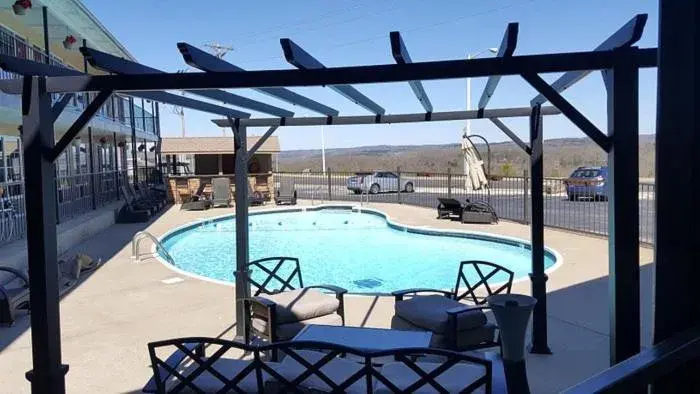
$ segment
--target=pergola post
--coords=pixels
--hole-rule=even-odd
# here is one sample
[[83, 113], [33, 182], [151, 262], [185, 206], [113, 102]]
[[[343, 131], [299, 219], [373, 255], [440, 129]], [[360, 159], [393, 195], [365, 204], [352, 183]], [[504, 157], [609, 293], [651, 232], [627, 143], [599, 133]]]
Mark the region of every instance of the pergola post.
[[55, 222], [56, 213], [55, 172], [54, 164], [49, 155], [55, 144], [51, 110], [51, 97], [46, 91], [46, 77], [24, 77], [23, 108], [23, 123], [22, 144], [24, 148], [25, 193], [27, 232], [27, 244], [31, 315], [31, 333], [33, 370], [27, 373], [33, 393], [65, 394], [65, 375], [68, 366], [62, 366], [59, 306], [59, 288], [57, 258], [57, 234]]
[[530, 165], [531, 179], [530, 183], [531, 221], [531, 258], [532, 270], [530, 274], [532, 296], [538, 300], [533, 311], [532, 326], [532, 341], [530, 351], [537, 354], [551, 354], [548, 344], [547, 335], [547, 314], [546, 285], [547, 277], [544, 271], [545, 262], [544, 243], [544, 219], [543, 170], [543, 117], [541, 111], [541, 105], [535, 105], [532, 109], [530, 117]]
[[638, 149], [638, 67], [630, 61], [631, 48], [617, 49], [620, 59], [613, 69], [604, 71], [604, 78], [607, 91], [608, 131], [610, 146], [608, 153], [609, 174], [607, 182], [608, 192], [609, 274], [610, 340], [610, 364], [614, 365], [640, 352], [640, 297], [639, 244]]
[[235, 210], [236, 232], [236, 273], [235, 277], [236, 321], [236, 339], [246, 338], [247, 321], [249, 316], [241, 301], [250, 297], [249, 283], [247, 279], [249, 274], [248, 263], [249, 259], [248, 194], [248, 175], [247, 128], [241, 125], [237, 118], [233, 123], [232, 127], [234, 135], [235, 167]]
[[[700, 53], [700, 6], [699, 2], [666, 0], [659, 3], [658, 101], [656, 139], [656, 188], [655, 192], [656, 212], [655, 251], [654, 344], [658, 344], [692, 327], [700, 325], [700, 304], [697, 300], [700, 250], [697, 245], [700, 238], [700, 212], [697, 208], [697, 202], [700, 198], [700, 162], [697, 157], [700, 150]], [[653, 388], [655, 393], [684, 392], [700, 386], [699, 361], [689, 362], [656, 382]]]
[[135, 108], [132, 96], [129, 99], [130, 122], [131, 130], [131, 148], [133, 180], [132, 183], [135, 186], [138, 182], [138, 173], [136, 143], [136, 136], [135, 113]]

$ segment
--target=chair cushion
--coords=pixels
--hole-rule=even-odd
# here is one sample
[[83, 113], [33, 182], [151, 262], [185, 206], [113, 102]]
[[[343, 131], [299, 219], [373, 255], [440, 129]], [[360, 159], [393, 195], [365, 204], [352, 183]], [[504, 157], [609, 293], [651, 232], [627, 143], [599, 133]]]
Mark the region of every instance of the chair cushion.
[[[343, 358], [334, 358], [329, 361], [320, 368], [320, 371], [333, 382], [339, 385], [343, 383], [346, 379], [362, 369], [363, 365]], [[291, 381], [308, 370], [295, 359], [287, 355], [275, 370], [283, 377]], [[294, 387], [297, 387], [315, 392], [332, 392], [333, 388], [329, 385], [316, 374], [312, 374]], [[313, 364], [325, 356], [326, 354], [322, 352], [303, 350], [294, 351], [306, 361]], [[367, 393], [366, 386], [366, 378], [362, 377], [343, 390], [344, 393]], [[281, 392], [283, 386], [273, 378], [269, 378], [265, 386], [265, 392]]]
[[[440, 295], [430, 295], [428, 296], [418, 296], [395, 303], [395, 314], [400, 317], [415, 325], [439, 334], [443, 334], [447, 331], [448, 319], [447, 310], [457, 307], [463, 307], [467, 305]], [[481, 310], [475, 309], [475, 310], [459, 314], [457, 318], [457, 330], [460, 331], [472, 329], [483, 326], [488, 322], [485, 314]]]
[[334, 295], [328, 295], [314, 289], [302, 288], [271, 295], [261, 295], [257, 297], [269, 300], [276, 304], [277, 321], [281, 324], [283, 323], [296, 322], [310, 319], [334, 313], [339, 309], [339, 301]]
[[[212, 393], [217, 392], [222, 389], [225, 385], [220, 379], [207, 370], [205, 370], [194, 379], [193, 384], [202, 391], [195, 390], [189, 386], [185, 386], [181, 393], [201, 393], [199, 392]], [[251, 362], [248, 360], [244, 360], [220, 358], [211, 367], [227, 379], [232, 379], [246, 367]], [[237, 385], [244, 392], [262, 392], [262, 387], [258, 388], [255, 372], [255, 370], [251, 370]], [[179, 372], [186, 378], [199, 367], [199, 364], [193, 362]], [[166, 383], [166, 387], [167, 391], [171, 390], [180, 383], [179, 379], [171, 376]], [[270, 377], [267, 373], [262, 371], [263, 385]], [[277, 368], [279, 363], [267, 362], [267, 364], [273, 368]], [[229, 390], [226, 392], [232, 392], [235, 390]]]
[[[462, 349], [477, 345], [483, 344], [487, 342], [493, 342], [495, 339], [496, 324], [488, 323], [483, 326], [472, 329], [459, 331], [457, 337], [457, 347]], [[410, 331], [425, 331], [425, 329], [414, 325], [398, 316], [393, 316], [391, 323], [391, 329]], [[433, 333], [430, 343], [430, 347], [435, 348], [452, 349], [447, 344], [447, 337], [443, 334]]]
[[[484, 376], [486, 372], [486, 368], [481, 365], [465, 363], [459, 363], [454, 365], [436, 377], [435, 381], [449, 393], [458, 393], [463, 391], [468, 385]], [[420, 376], [403, 362], [392, 362], [384, 365], [381, 370], [381, 375], [385, 377], [388, 381], [397, 386], [400, 390], [404, 390], [420, 379]], [[416, 365], [424, 371], [428, 373], [441, 365], [440, 363], [422, 362], [417, 362]], [[411, 393], [439, 393], [436, 389], [428, 383], [411, 391]], [[394, 392], [379, 381], [377, 381], [373, 393], [392, 393]], [[483, 385], [476, 390], [471, 392], [480, 393], [486, 393], [485, 388]]]
[[[341, 326], [343, 322], [341, 317], [338, 314], [335, 313], [323, 316], [298, 322], [279, 324], [276, 332], [278, 341], [289, 340], [296, 336], [303, 327], [310, 324]], [[253, 329], [266, 336], [269, 329], [267, 321], [257, 317], [253, 317], [251, 321]]]

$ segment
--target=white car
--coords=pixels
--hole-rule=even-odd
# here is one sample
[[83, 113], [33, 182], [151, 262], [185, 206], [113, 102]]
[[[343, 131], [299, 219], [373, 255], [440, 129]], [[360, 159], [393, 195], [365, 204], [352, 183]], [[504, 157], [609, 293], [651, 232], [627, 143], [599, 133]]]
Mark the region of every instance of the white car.
[[[397, 174], [393, 172], [376, 172], [369, 175], [360, 175], [352, 176], [347, 179], [347, 189], [357, 194], [363, 193], [376, 194], [382, 192], [395, 192], [399, 191], [399, 178]], [[414, 192], [414, 184], [412, 179], [401, 177], [401, 191], [408, 192]]]

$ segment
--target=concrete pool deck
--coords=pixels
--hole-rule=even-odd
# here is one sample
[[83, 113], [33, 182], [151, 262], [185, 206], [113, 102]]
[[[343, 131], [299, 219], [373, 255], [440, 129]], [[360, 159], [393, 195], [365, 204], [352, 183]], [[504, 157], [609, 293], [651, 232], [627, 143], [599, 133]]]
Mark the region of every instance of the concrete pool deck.
[[[61, 304], [63, 362], [71, 366], [66, 379], [68, 393], [138, 393], [151, 374], [146, 344], [151, 341], [181, 336], [211, 336], [234, 337], [234, 287], [215, 284], [179, 274], [152, 257], [137, 263], [131, 259], [131, 238], [137, 231], [146, 230], [158, 237], [175, 227], [197, 219], [232, 213], [233, 208], [194, 212], [181, 211], [175, 205], [150, 223], [115, 225], [72, 248], [69, 253], [83, 252], [105, 261], [104, 265], [63, 296]], [[548, 276], [548, 309], [549, 343], [554, 355], [528, 355], [528, 374], [533, 394], [558, 392], [607, 367], [609, 354], [609, 335], [607, 281], [607, 239], [548, 229], [545, 233], [545, 244], [563, 255], [564, 264]], [[23, 373], [31, 368], [31, 341], [28, 318], [24, 315], [12, 328], [0, 328], [0, 385], [3, 392], [22, 393], [31, 391]], [[371, 203], [369, 207], [382, 211], [401, 224], [447, 229], [473, 230], [529, 240], [529, 226], [503, 221], [496, 225], [468, 225], [435, 218], [435, 210], [402, 205]], [[346, 322], [350, 326], [388, 327], [393, 313], [393, 298], [381, 296], [349, 296], [346, 305]], [[641, 248], [642, 345], [651, 343], [652, 273], [652, 249]], [[514, 284], [513, 292], [529, 294], [529, 281]]]

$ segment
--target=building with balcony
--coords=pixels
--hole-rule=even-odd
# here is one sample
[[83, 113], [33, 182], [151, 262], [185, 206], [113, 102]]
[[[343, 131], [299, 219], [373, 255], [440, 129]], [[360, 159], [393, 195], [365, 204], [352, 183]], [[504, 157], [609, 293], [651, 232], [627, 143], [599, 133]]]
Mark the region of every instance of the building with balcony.
[[[56, 162], [57, 224], [108, 205], [119, 199], [119, 179], [133, 179], [134, 175], [144, 177], [156, 168], [155, 151], [159, 138], [158, 103], [121, 94], [113, 94]], [[28, 8], [12, 5], [0, 9], [0, 54], [46, 63], [92, 74], [105, 74], [90, 66], [78, 50], [80, 46], [86, 45], [112, 55], [131, 60], [136, 60], [129, 52], [79, 0], [33, 0]], [[0, 93], [0, 195], [4, 201], [0, 229], [0, 245], [24, 238], [26, 234], [21, 133], [20, 97]], [[81, 112], [97, 95], [92, 93], [73, 94], [68, 105], [55, 122], [54, 127], [57, 140], [66, 132]], [[17, 74], [0, 70], [0, 79], [19, 78]], [[61, 98], [56, 95], [52, 101], [57, 102]]]

